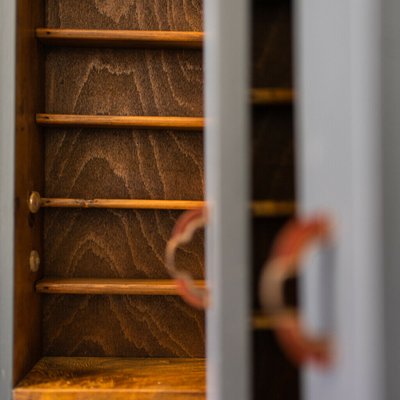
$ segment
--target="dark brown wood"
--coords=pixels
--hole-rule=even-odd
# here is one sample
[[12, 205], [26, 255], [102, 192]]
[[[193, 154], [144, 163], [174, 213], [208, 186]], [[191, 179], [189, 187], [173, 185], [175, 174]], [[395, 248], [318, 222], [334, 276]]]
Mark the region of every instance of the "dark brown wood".
[[[45, 278], [36, 283], [36, 290], [38, 293], [55, 294], [70, 294], [125, 295], [178, 295], [177, 284], [172, 280], [154, 280], [144, 279], [140, 280], [134, 279], [99, 279], [71, 278], [67, 279], [51, 278]], [[195, 281], [195, 287], [205, 288], [205, 281]]]
[[39, 358], [41, 353], [40, 302], [40, 297], [34, 292], [34, 281], [43, 274], [41, 269], [37, 272], [30, 272], [29, 259], [32, 250], [37, 250], [40, 255], [42, 251], [41, 236], [41, 215], [32, 216], [29, 212], [27, 200], [31, 191], [35, 187], [41, 191], [43, 187], [43, 159], [41, 134], [34, 121], [34, 114], [44, 107], [43, 96], [43, 59], [40, 46], [36, 42], [34, 28], [43, 24], [43, 9], [41, 3], [34, 2], [27, 0], [18, 0], [16, 4], [18, 16], [17, 20], [16, 67], [16, 115], [15, 172], [16, 176], [15, 185], [15, 262], [14, 285], [14, 346], [13, 350], [14, 358], [13, 378], [14, 384], [23, 377]]
[[[46, 209], [44, 215], [45, 222], [43, 268], [47, 277], [68, 278], [103, 278], [140, 279], [168, 279], [169, 275], [165, 267], [165, 247], [177, 218], [181, 213], [177, 211], [127, 210], [112, 210]], [[198, 232], [191, 243], [178, 250], [176, 256], [177, 266], [190, 272], [195, 279], [204, 279], [203, 232]]]
[[293, 111], [292, 107], [257, 107], [253, 109], [252, 146], [252, 192], [254, 200], [270, 199], [286, 201], [289, 200], [295, 201], [294, 159]]
[[201, 130], [205, 127], [203, 118], [185, 117], [136, 116], [113, 116], [91, 115], [77, 115], [55, 114], [36, 114], [36, 123], [41, 126], [62, 127], [117, 128], [125, 128], [152, 129], [196, 130]]
[[260, 400], [271, 399], [278, 400], [296, 400], [300, 399], [300, 385], [298, 369], [282, 352], [279, 344], [276, 339], [274, 332], [271, 330], [259, 330], [254, 332], [253, 337], [253, 369], [252, 373], [253, 393], [254, 391], [253, 400]]
[[[296, 200], [295, 185], [294, 160], [293, 110], [296, 104], [288, 95], [287, 102], [278, 107], [252, 107], [252, 156], [253, 160], [252, 183], [253, 200], [272, 198], [278, 200]], [[269, 1], [253, 1], [252, 32], [252, 87], [257, 88], [265, 88], [279, 90], [283, 88], [293, 88], [292, 69], [292, 2], [288, 0], [273, 0]], [[253, 318], [255, 331], [253, 335], [253, 400], [273, 399], [278, 400], [297, 400], [300, 396], [298, 370], [283, 354], [272, 330], [266, 328], [273, 327], [273, 321], [257, 315]], [[288, 220], [288, 216], [282, 218], [253, 220], [252, 251], [253, 268], [252, 291], [253, 310], [260, 310], [258, 298], [258, 284], [261, 268], [268, 257], [276, 235]], [[296, 306], [293, 302], [293, 287], [288, 283], [285, 287], [286, 304], [290, 308]], [[264, 102], [269, 100], [263, 93]]]
[[252, 30], [252, 87], [285, 88], [293, 88], [292, 63], [292, 38], [291, 1], [287, 0], [271, 0], [267, 1], [253, 1]]
[[46, 108], [39, 111], [51, 114], [114, 116], [160, 116], [201, 117], [203, 113], [202, 88], [203, 84], [202, 53], [197, 50], [122, 49], [59, 48], [55, 47], [48, 51], [46, 59]]
[[205, 334], [204, 327], [204, 313], [193, 309], [177, 296], [133, 296], [63, 295], [42, 295], [43, 309], [43, 354], [49, 356], [61, 355], [66, 356], [147, 357], [204, 357]]
[[[45, 94], [46, 104], [40, 113], [69, 115], [86, 120], [85, 115], [96, 117], [95, 127], [70, 126], [66, 127], [52, 125], [45, 129], [45, 189], [39, 192], [46, 198], [99, 199], [187, 200], [202, 201], [204, 184], [203, 161], [203, 139], [200, 132], [190, 131], [193, 124], [178, 133], [174, 131], [182, 121], [197, 122], [195, 129], [201, 131], [203, 123], [202, 87], [203, 79], [201, 51], [186, 49], [159, 49], [47, 47]], [[42, 333], [43, 354], [77, 356], [187, 357], [204, 356], [204, 314], [191, 308], [176, 296], [78, 295], [42, 295], [43, 309]], [[90, 210], [47, 208], [41, 211], [45, 223], [43, 264], [46, 278], [68, 279], [77, 278], [98, 279], [168, 279], [164, 264], [165, 243], [180, 212], [160, 210], [94, 209]], [[92, 0], [47, 2], [47, 28], [86, 29], [201, 31], [201, 2], [196, 0], [147, 1], [119, 2], [109, 7], [105, 3]], [[177, 263], [198, 279], [203, 279], [203, 236], [199, 232], [191, 244], [177, 252]], [[101, 130], [96, 124], [103, 120]], [[126, 125], [132, 118], [136, 123]]]
[[[46, 150], [45, 161], [45, 175], [46, 187], [43, 195], [47, 197], [86, 198], [111, 198], [122, 199], [126, 198], [151, 199], [202, 200], [204, 188], [203, 157], [203, 135], [196, 132], [150, 131], [128, 130], [102, 130], [88, 129], [84, 131], [77, 129], [64, 129], [56, 128], [45, 134]], [[64, 219], [69, 214], [63, 214]]]
[[[57, 355], [130, 356], [202, 356], [204, 349], [203, 314], [194, 310], [175, 297], [138, 297], [134, 299], [124, 296], [87, 296], [53, 295], [44, 297], [43, 341], [46, 354]], [[125, 210], [112, 210], [46, 209], [44, 243], [45, 247], [44, 268], [46, 277], [70, 278], [169, 279], [164, 263], [165, 246], [180, 211]], [[197, 279], [203, 279], [203, 235], [199, 232], [191, 244], [177, 252], [177, 267], [187, 270]]]
[[57, 28], [70, 28], [85, 29], [89, 27], [95, 29], [118, 29], [141, 30], [157, 30], [202, 31], [202, 0], [194, 0], [119, 0], [118, 4], [93, 0], [58, 0], [47, 5], [47, 26]]
[[36, 37], [43, 43], [47, 45], [55, 45], [85, 47], [142, 47], [149, 48], [153, 47], [160, 48], [202, 48], [203, 36], [203, 32], [161, 31], [120, 30], [79, 29], [36, 28]]
[[14, 391], [14, 400], [47, 400], [51, 399], [72, 400], [80, 399], [113, 400], [168, 400], [205, 399], [205, 360], [197, 358], [183, 359], [164, 358], [160, 359], [104, 358], [88, 358], [46, 357], [41, 359], [33, 369]]

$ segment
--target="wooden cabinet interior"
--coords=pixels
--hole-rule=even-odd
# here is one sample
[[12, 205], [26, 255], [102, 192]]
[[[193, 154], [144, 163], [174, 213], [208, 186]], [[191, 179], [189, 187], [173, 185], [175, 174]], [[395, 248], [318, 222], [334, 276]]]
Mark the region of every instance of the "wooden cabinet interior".
[[[261, 1], [253, 0], [252, 9], [252, 88], [261, 88], [278, 89], [280, 93], [286, 93], [286, 100], [273, 107], [253, 103], [252, 112], [252, 191], [253, 201], [266, 198], [286, 201], [295, 199], [294, 168], [293, 103], [292, 54], [292, 0], [281, 0]], [[299, 398], [298, 371], [285, 357], [279, 347], [271, 330], [271, 321], [256, 319], [260, 324], [260, 329], [255, 330], [253, 336], [253, 399], [278, 399], [293, 400]], [[287, 220], [288, 215], [270, 219], [253, 219], [252, 255], [253, 259], [253, 308], [259, 310], [258, 293], [258, 281], [260, 270], [268, 255], [275, 235]], [[294, 286], [288, 286], [288, 300], [294, 297]]]
[[[121, 199], [202, 201], [204, 193], [203, 136], [202, 2], [198, 0], [103, 2], [93, 0], [18, 1], [17, 47], [16, 203], [15, 328], [14, 355], [14, 399], [73, 398], [78, 393], [83, 397], [144, 399], [205, 398], [204, 315], [188, 306], [178, 297], [164, 266], [164, 248], [179, 211], [166, 206], [141, 208], [44, 208], [35, 214], [28, 211], [28, 198], [32, 191], [37, 191], [46, 199]], [[254, 288], [258, 273], [274, 234], [294, 209], [291, 52], [291, 9], [288, 1], [253, 2], [252, 88], [249, 92], [253, 118], [252, 136], [253, 150], [253, 213], [255, 217], [275, 217], [253, 219], [253, 238]], [[297, 373], [285, 360], [268, 330], [274, 323], [255, 312], [254, 317], [254, 398], [297, 398]], [[193, 242], [177, 254], [177, 261], [204, 285], [203, 234], [197, 234]], [[29, 270], [29, 255], [32, 250], [38, 251], [41, 260], [38, 272]], [[253, 306], [256, 311], [259, 306], [254, 296]]]
[[[18, 5], [18, 93], [17, 146], [17, 253], [15, 295], [16, 335], [15, 340], [14, 399], [23, 399], [81, 395], [120, 398], [121, 391], [133, 398], [175, 398], [189, 396], [202, 399], [205, 393], [204, 338], [204, 314], [188, 306], [177, 296], [163, 263], [165, 245], [180, 210], [157, 209], [83, 209], [43, 208], [36, 215], [28, 212], [27, 199], [33, 190], [49, 198], [176, 200], [202, 200], [204, 186], [202, 120], [202, 6], [200, 1], [134, 1], [109, 6], [107, 2], [73, 0], [32, 2], [21, 0]], [[178, 253], [177, 260], [198, 279], [203, 279], [203, 239], [200, 233], [193, 243]], [[102, 29], [102, 37], [67, 40], [62, 40], [70, 29]], [[37, 250], [41, 260], [39, 272], [30, 272], [28, 262], [30, 250]], [[143, 42], [144, 31], [160, 31], [148, 37]], [[171, 31], [183, 31], [177, 39]], [[54, 30], [62, 39], [54, 40]]]

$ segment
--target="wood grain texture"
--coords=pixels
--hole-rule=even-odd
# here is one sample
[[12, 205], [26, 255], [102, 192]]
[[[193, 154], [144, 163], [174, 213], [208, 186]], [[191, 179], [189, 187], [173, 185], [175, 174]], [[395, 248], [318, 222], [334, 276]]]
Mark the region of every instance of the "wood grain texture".
[[17, 7], [16, 58], [16, 103], [15, 148], [15, 246], [14, 285], [14, 307], [13, 380], [14, 384], [23, 377], [38, 359], [41, 353], [40, 338], [40, 299], [33, 289], [34, 282], [41, 275], [41, 271], [32, 274], [29, 267], [29, 259], [32, 249], [41, 252], [41, 231], [42, 219], [40, 215], [33, 216], [29, 212], [27, 200], [30, 192], [35, 187], [41, 191], [43, 187], [43, 153], [41, 133], [34, 121], [34, 114], [44, 106], [41, 89], [43, 85], [43, 56], [40, 47], [35, 40], [34, 27], [43, 24], [43, 10], [40, 4], [26, 0], [19, 0], [10, 6]]
[[[106, 129], [91, 128], [59, 127], [45, 130], [45, 190], [40, 193], [45, 197], [90, 199], [203, 200], [203, 136], [198, 132], [145, 129], [120, 129], [107, 125]], [[139, 117], [203, 117], [202, 94], [202, 51], [185, 49], [107, 49], [47, 47], [45, 77], [45, 107], [39, 112], [54, 114], [92, 115], [111, 120], [108, 116]], [[204, 355], [204, 314], [187, 306], [180, 298], [168, 296], [133, 296], [43, 295], [43, 350], [45, 355], [164, 357], [198, 357]], [[164, 265], [165, 245], [180, 211], [78, 209], [47, 209], [40, 211], [44, 216], [44, 277], [99, 279], [167, 279], [168, 275]], [[105, 0], [47, 0], [47, 27], [77, 29], [201, 31], [201, 2], [197, 0], [122, 0], [117, 2]], [[191, 244], [177, 252], [177, 262], [197, 279], [204, 277], [203, 235], [199, 233]]]
[[[169, 275], [165, 267], [165, 247], [180, 211], [176, 211], [85, 210], [46, 209], [44, 220], [45, 224], [43, 268], [46, 277], [71, 278], [111, 278], [134, 279], [168, 279]], [[204, 259], [203, 251], [204, 247], [203, 232], [198, 232], [191, 243], [184, 247], [179, 249], [176, 255], [177, 267], [189, 271], [195, 279], [203, 279]]]
[[48, 27], [61, 28], [71, 28], [84, 29], [89, 27], [93, 29], [171, 30], [194, 31], [202, 31], [202, 0], [118, 0], [118, 2], [107, 0], [47, 0], [47, 9], [46, 22]]
[[202, 116], [202, 55], [200, 51], [190, 50], [97, 49], [53, 48], [48, 52], [46, 60], [46, 113], [63, 114], [138, 116], [167, 116], [198, 117]]
[[204, 313], [193, 309], [176, 296], [118, 296], [44, 295], [42, 300], [43, 304], [43, 350], [45, 356], [80, 356], [135, 357], [204, 357]]
[[[146, 295], [178, 295], [178, 291], [177, 284], [171, 279], [164, 280], [144, 279], [140, 280], [128, 279], [103, 279], [93, 278], [89, 279], [81, 278], [70, 278], [66, 279], [54, 278], [46, 278], [36, 282], [36, 291], [40, 293], [53, 294], [76, 294], [119, 295], [137, 295], [141, 296]], [[205, 288], [205, 281], [194, 281], [195, 287]]]
[[51, 129], [45, 136], [45, 197], [96, 198], [117, 198], [196, 200], [202, 200], [204, 184], [203, 141], [202, 134], [186, 132], [183, 134], [171, 131], [103, 130]]
[[149, 48], [153, 47], [160, 48], [201, 48], [203, 43], [203, 32], [161, 31], [115, 30], [73, 29], [36, 28], [36, 37], [43, 43], [47, 45], [54, 45], [84, 47], [140, 47]]
[[157, 399], [161, 400], [184, 399], [205, 399], [205, 360], [197, 358], [193, 359], [148, 359], [114, 358], [46, 357], [40, 360], [29, 374], [18, 386], [13, 392], [14, 400], [48, 400], [52, 399], [71, 400], [81, 399], [120, 400]]

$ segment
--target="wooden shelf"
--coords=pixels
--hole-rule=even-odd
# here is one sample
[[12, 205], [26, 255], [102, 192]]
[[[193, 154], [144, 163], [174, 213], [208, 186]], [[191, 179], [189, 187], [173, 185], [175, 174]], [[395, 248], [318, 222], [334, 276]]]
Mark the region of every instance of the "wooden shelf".
[[268, 330], [273, 329], [276, 323], [275, 319], [272, 317], [268, 317], [263, 314], [260, 312], [255, 312], [252, 318], [252, 326], [253, 330], [257, 331], [262, 330]]
[[50, 114], [36, 114], [36, 121], [39, 126], [54, 127], [76, 127], [87, 128], [91, 127], [104, 128], [128, 128], [151, 129], [167, 129], [195, 131], [201, 131], [204, 127], [204, 118], [200, 117], [186, 117], [164, 116], [116, 116], [94, 115]]
[[148, 358], [144, 359], [97, 357], [43, 357], [13, 391], [13, 400], [47, 400], [51, 399], [74, 400], [78, 399], [85, 400], [93, 399], [100, 400], [168, 400], [205, 399], [205, 374], [206, 368], [204, 359], [196, 358], [185, 359], [179, 358]]
[[292, 104], [294, 98], [294, 94], [292, 89], [282, 88], [253, 88], [251, 91], [251, 100], [252, 104], [257, 105], [267, 105]]
[[[66, 279], [54, 278], [46, 278], [36, 282], [36, 292], [46, 294], [61, 294], [84, 295], [178, 295], [176, 285], [173, 280], [168, 279], [164, 280], [150, 280], [120, 279], [70, 278]], [[254, 330], [266, 330], [273, 329], [276, 322], [273, 317], [268, 317], [260, 312], [255, 312], [252, 318], [251, 325]], [[197, 280], [195, 283], [197, 287], [206, 288], [205, 280]]]
[[86, 47], [129, 47], [140, 48], [144, 47], [167, 48], [183, 48], [200, 49], [203, 44], [204, 32], [176, 31], [148, 31], [126, 30], [104, 30], [82, 29], [37, 28], [36, 31], [36, 37], [43, 43], [47, 45]]
[[204, 206], [205, 202], [203, 201], [179, 200], [160, 200], [114, 199], [84, 199], [62, 198], [40, 198], [40, 207], [51, 208], [101, 208], [124, 209], [147, 209], [170, 210], [188, 210], [200, 208]]
[[[42, 208], [80, 208], [129, 209], [172, 210], [190, 210], [200, 208], [206, 205], [206, 201], [192, 200], [160, 200], [128, 199], [88, 199], [66, 198], [49, 198], [41, 197], [38, 192], [32, 192], [29, 199], [29, 208], [32, 213], [36, 213]], [[270, 217], [289, 216], [294, 214], [295, 210], [295, 203], [288, 201], [261, 200], [252, 202], [251, 209], [254, 217]]]
[[[173, 280], [168, 279], [164, 280], [152, 280], [120, 279], [70, 278], [66, 279], [54, 278], [46, 278], [36, 282], [36, 289], [37, 293], [50, 294], [101, 295], [178, 295], [176, 285]], [[260, 312], [255, 312], [251, 322], [253, 330], [267, 330], [271, 329], [275, 326], [275, 322], [274, 318], [266, 316]], [[197, 280], [195, 283], [197, 287], [205, 288], [205, 280]]]
[[252, 212], [254, 217], [272, 217], [291, 216], [295, 213], [296, 209], [296, 204], [292, 201], [284, 201], [262, 200], [256, 200], [258, 201], [253, 201], [251, 206]]
[[[159, 280], [143, 279], [104, 279], [70, 278], [66, 279], [54, 278], [46, 278], [36, 282], [36, 290], [38, 293], [55, 294], [79, 294], [102, 295], [177, 295], [177, 287], [175, 283], [172, 279]], [[195, 282], [196, 286], [205, 288], [205, 281], [199, 280]]]

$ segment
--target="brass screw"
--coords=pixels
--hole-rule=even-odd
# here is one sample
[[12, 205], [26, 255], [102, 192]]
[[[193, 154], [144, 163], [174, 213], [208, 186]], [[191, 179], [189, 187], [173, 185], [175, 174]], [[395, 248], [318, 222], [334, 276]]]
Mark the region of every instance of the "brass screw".
[[41, 198], [39, 193], [34, 191], [30, 195], [28, 202], [29, 211], [32, 213], [37, 213], [39, 210], [41, 206]]
[[40, 263], [40, 259], [39, 254], [36, 250], [32, 250], [30, 254], [29, 261], [30, 268], [31, 272], [37, 272], [39, 269]]

